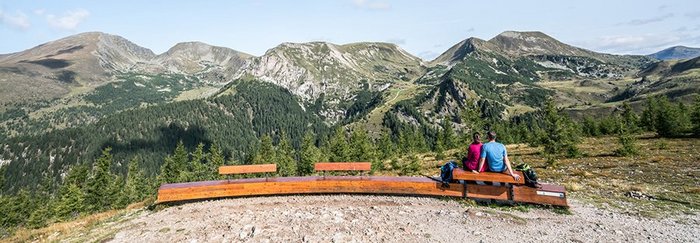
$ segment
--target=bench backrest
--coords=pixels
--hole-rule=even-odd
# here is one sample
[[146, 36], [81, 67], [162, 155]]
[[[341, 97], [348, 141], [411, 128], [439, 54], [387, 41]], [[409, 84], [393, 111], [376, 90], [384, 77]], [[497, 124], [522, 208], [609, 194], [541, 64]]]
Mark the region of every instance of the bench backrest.
[[240, 174], [263, 173], [274, 173], [278, 170], [276, 164], [258, 164], [254, 165], [243, 165], [223, 166], [219, 167], [219, 174], [223, 175], [232, 174]]
[[314, 164], [314, 170], [316, 171], [371, 171], [371, 162], [319, 162]]
[[520, 181], [515, 181], [512, 176], [503, 173], [487, 172], [482, 172], [477, 174], [470, 171], [466, 171], [460, 168], [455, 168], [453, 171], [453, 179], [456, 180], [475, 181], [479, 181], [498, 182], [515, 184], [517, 185], [524, 184], [524, 178], [521, 172], [517, 171], [513, 172], [520, 175]]

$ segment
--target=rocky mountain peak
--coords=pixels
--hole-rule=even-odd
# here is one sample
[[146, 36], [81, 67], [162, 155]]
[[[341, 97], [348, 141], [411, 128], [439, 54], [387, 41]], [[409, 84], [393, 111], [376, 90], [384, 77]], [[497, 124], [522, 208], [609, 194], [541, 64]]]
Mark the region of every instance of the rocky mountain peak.
[[210, 68], [215, 67], [222, 70], [226, 69], [236, 74], [243, 66], [247, 65], [248, 60], [253, 57], [252, 55], [224, 47], [210, 45], [202, 42], [194, 41], [192, 42], [184, 42], [178, 43], [164, 53], [159, 55], [155, 58], [155, 62], [161, 65], [167, 70], [173, 72], [182, 72], [191, 74], [204, 71]]
[[489, 40], [488, 42], [496, 46], [501, 50], [513, 56], [544, 55], [582, 56], [589, 56], [590, 52], [583, 49], [571, 46], [563, 43], [541, 32], [537, 31], [517, 32], [519, 31], [506, 31]]
[[477, 51], [492, 52], [498, 52], [498, 48], [491, 43], [479, 38], [474, 37], [470, 37], [454, 45], [431, 62], [433, 64], [437, 64], [448, 65], [456, 61], [462, 60], [466, 56], [470, 53]]

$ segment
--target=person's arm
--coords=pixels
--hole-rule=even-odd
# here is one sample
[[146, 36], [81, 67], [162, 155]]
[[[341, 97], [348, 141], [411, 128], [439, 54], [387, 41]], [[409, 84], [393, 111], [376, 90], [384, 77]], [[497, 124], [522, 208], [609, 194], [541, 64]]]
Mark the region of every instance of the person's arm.
[[[479, 154], [475, 153], [471, 149], [471, 144], [468, 148], [468, 150], [467, 161], [471, 161], [474, 160], [475, 157], [477, 162], [477, 168], [478, 166], [478, 162]], [[474, 169], [469, 170], [472, 172], [476, 172], [476, 170]], [[465, 161], [465, 171], [467, 168], [467, 164]]]
[[514, 173], [512, 169], [511, 164], [508, 158], [507, 154], [508, 153], [504, 151], [504, 162], [506, 163], [507, 169], [509, 173], [514, 179], [515, 181], [519, 181], [520, 177], [519, 175]]
[[485, 161], [485, 157], [481, 157], [479, 160], [479, 162], [478, 167], [476, 171], [472, 171], [473, 173], [477, 173], [478, 174], [482, 169], [484, 165]]

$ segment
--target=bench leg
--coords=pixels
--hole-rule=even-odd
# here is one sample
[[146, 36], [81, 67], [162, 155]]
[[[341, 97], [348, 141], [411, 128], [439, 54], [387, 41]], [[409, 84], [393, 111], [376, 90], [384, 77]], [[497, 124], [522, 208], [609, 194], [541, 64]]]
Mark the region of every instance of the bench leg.
[[463, 184], [463, 198], [466, 199], [468, 198], [468, 194], [467, 181], [461, 180], [461, 184]]
[[508, 184], [508, 200], [511, 202], [513, 202], [513, 185], [509, 183]]

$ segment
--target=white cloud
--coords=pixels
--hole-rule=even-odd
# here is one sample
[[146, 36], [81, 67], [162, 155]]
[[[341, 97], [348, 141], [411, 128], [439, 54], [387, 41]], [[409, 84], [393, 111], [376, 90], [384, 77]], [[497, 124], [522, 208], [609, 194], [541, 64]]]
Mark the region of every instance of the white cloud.
[[378, 0], [353, 0], [353, 3], [356, 7], [365, 9], [376, 10], [387, 10], [391, 8], [391, 7], [387, 2]]
[[648, 54], [671, 46], [683, 44], [697, 44], [700, 40], [699, 36], [691, 36], [684, 33], [674, 33], [653, 34], [639, 35], [629, 35], [607, 36], [600, 37], [593, 40], [579, 43], [584, 47], [589, 48], [597, 51], [620, 54]]
[[53, 14], [47, 14], [46, 19], [49, 25], [55, 28], [65, 30], [72, 30], [76, 29], [78, 25], [84, 21], [90, 14], [90, 12], [86, 10], [82, 9], [72, 10], [67, 12], [60, 16], [57, 16]]
[[664, 15], [643, 19], [635, 19], [628, 22], [622, 24], [624, 24], [637, 26], [641, 25], [644, 25], [656, 22], [660, 22], [665, 20], [674, 16], [674, 14], [673, 13], [669, 13]]
[[1, 10], [0, 11], [0, 23], [3, 25], [10, 26], [8, 27], [21, 30], [25, 30], [28, 29], [31, 25], [31, 24], [27, 16], [27, 15], [20, 11], [16, 11], [15, 14], [10, 14], [6, 13]]
[[44, 9], [37, 9], [33, 10], [33, 13], [37, 15], [42, 16], [46, 13], [46, 10]]

